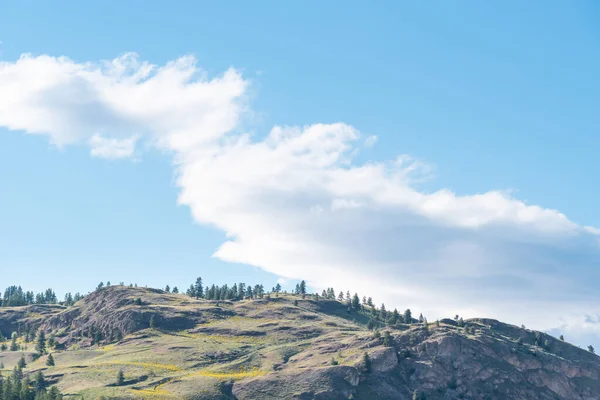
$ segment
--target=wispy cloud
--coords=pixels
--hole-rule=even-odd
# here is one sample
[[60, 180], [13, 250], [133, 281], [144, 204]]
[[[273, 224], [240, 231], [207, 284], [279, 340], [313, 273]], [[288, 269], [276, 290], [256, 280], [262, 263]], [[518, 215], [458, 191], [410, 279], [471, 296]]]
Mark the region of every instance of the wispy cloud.
[[373, 147], [376, 143], [378, 139], [377, 136], [371, 135], [372, 136], [368, 136], [364, 141], [364, 146], [368, 148], [369, 148]]
[[127, 138], [122, 139], [106, 138], [99, 135], [94, 135], [89, 139], [89, 144], [91, 148], [90, 154], [95, 157], [110, 159], [128, 158], [133, 156], [135, 151], [135, 146], [138, 139], [137, 135]]
[[159, 67], [142, 62], [132, 53], [105, 63], [77, 63], [66, 58], [23, 56], [19, 61], [0, 63], [0, 125], [31, 134], [47, 135], [57, 145], [88, 143], [94, 156], [123, 157], [133, 155], [138, 138], [173, 153], [181, 204], [189, 206], [196, 221], [219, 228], [230, 238], [220, 246], [214, 257], [261, 267], [286, 279], [307, 279], [311, 287], [347, 289], [370, 295], [390, 306], [415, 308], [432, 318], [451, 315], [489, 316], [542, 329], [559, 328], [573, 333], [590, 331], [585, 315], [597, 315], [600, 249], [597, 229], [576, 225], [559, 211], [527, 204], [501, 190], [460, 196], [447, 189], [427, 194], [418, 190], [414, 183], [431, 176], [431, 167], [408, 156], [362, 164], [353, 159], [361, 145], [376, 146], [374, 138], [361, 141], [362, 134], [346, 123], [316, 124], [300, 127], [274, 127], [265, 139], [257, 141], [246, 135], [236, 133], [241, 117], [249, 108], [245, 97], [248, 83], [235, 68], [211, 79], [198, 69], [193, 57], [184, 57]]

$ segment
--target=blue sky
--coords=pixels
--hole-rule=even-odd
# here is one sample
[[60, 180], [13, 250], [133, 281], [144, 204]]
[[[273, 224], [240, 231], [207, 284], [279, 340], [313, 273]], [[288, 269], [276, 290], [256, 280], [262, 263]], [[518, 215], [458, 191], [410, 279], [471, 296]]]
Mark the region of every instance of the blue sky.
[[[1, 285], [18, 283], [38, 291], [50, 285], [60, 291], [89, 291], [98, 281], [131, 281], [152, 286], [186, 285], [199, 274], [208, 282], [257, 281], [272, 286], [281, 275], [291, 284], [303, 276], [315, 287], [334, 285], [362, 292], [377, 289], [381, 279], [363, 276], [364, 269], [402, 281], [380, 300], [440, 314], [482, 313], [466, 300], [447, 293], [426, 301], [410, 293], [436, 279], [464, 284], [466, 294], [481, 285], [489, 293], [510, 293], [522, 303], [530, 293], [560, 319], [519, 315], [512, 323], [530, 320], [544, 330], [566, 326], [587, 341], [597, 328], [580, 322], [599, 311], [584, 304], [598, 302], [595, 288], [582, 288], [588, 297], [574, 299], [579, 283], [596, 278], [599, 253], [595, 236], [582, 227], [600, 227], [597, 151], [600, 147], [598, 103], [600, 55], [600, 8], [593, 2], [461, 2], [428, 4], [383, 2], [374, 7], [362, 2], [253, 2], [166, 2], [130, 1], [125, 4], [64, 1], [59, 7], [35, 0], [0, 5], [0, 61], [21, 80], [11, 90], [0, 76], [0, 270], [7, 271]], [[124, 85], [125, 102], [139, 104], [123, 125], [98, 123], [96, 108], [89, 115], [76, 112], [79, 96], [89, 96], [72, 83], [54, 83], [59, 93], [46, 102], [14, 101], [11, 93], [33, 80], [17, 62], [23, 53], [31, 53], [41, 80], [48, 65], [38, 56], [67, 57], [72, 66], [95, 65], [130, 52], [158, 67], [192, 54], [210, 82], [232, 66], [244, 82], [230, 82], [221, 89], [242, 90], [243, 106], [210, 104], [211, 111], [227, 110], [236, 114], [230, 134], [252, 133], [252, 144], [266, 144], [272, 128], [345, 123], [341, 126], [287, 133], [315, 139], [301, 149], [316, 156], [281, 168], [289, 175], [267, 176], [264, 172], [281, 167], [275, 154], [272, 166], [259, 169], [264, 149], [246, 147], [247, 152], [220, 148], [223, 160], [211, 166], [182, 144], [154, 145], [175, 130], [146, 134], [141, 127], [174, 123], [179, 130], [183, 114], [138, 117], [153, 105], [142, 105]], [[333, 169], [382, 163], [401, 176], [402, 188], [382, 189], [398, 181], [388, 177], [361, 194], [319, 184]], [[92, 156], [93, 138], [100, 130], [103, 136], [119, 140], [139, 134], [132, 157]], [[562, 217], [540, 216], [532, 208], [505, 218], [519, 203], [557, 211], [577, 227], [577, 235], [546, 237]], [[351, 162], [331, 165], [319, 158], [328, 134], [341, 139], [333, 145], [357, 150]], [[323, 221], [299, 218], [296, 211], [305, 206], [319, 215], [329, 202], [332, 209], [357, 210]], [[566, 278], [555, 271], [564, 269], [580, 276], [564, 288], [568, 300], [542, 296]], [[43, 107], [60, 117], [55, 126], [41, 127], [36, 123]], [[354, 144], [353, 134], [378, 137], [373, 146]], [[394, 192], [396, 208], [404, 194], [412, 199], [398, 210], [382, 200]], [[536, 265], [518, 277], [513, 268], [526, 260]], [[406, 182], [404, 176], [417, 170], [431, 179]], [[387, 165], [399, 155], [411, 155], [408, 165]], [[162, 86], [151, 93], [158, 98], [178, 89]], [[510, 311], [488, 306], [488, 313], [504, 318]], [[511, 196], [465, 197], [508, 190]], [[425, 196], [447, 188], [455, 197]], [[90, 80], [89, 87], [100, 93], [105, 84]], [[235, 245], [213, 254], [228, 240], [227, 231]], [[245, 202], [221, 207], [224, 198]], [[70, 70], [62, 65], [56, 76], [69, 76]], [[344, 257], [349, 248], [356, 249], [351, 261]], [[296, 179], [304, 184], [287, 187], [284, 183]], [[504, 301], [490, 295], [490, 305]], [[280, 186], [265, 188], [270, 179]], [[311, 243], [324, 243], [317, 251]]]

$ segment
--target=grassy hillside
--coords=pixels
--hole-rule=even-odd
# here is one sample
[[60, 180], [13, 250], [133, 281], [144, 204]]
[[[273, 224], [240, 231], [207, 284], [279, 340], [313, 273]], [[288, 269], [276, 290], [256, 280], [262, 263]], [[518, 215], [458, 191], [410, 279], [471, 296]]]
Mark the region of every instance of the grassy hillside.
[[[453, 320], [445, 323], [397, 325], [375, 333], [367, 329], [368, 314], [352, 311], [342, 302], [280, 294], [269, 299], [235, 301], [206, 301], [152, 289], [112, 286], [92, 293], [71, 307], [51, 306], [29, 306], [0, 309], [0, 328], [4, 334], [31, 325], [56, 336], [57, 347], [51, 350], [56, 366], [46, 367], [47, 354], [33, 361], [34, 345], [17, 339], [26, 350], [0, 352], [5, 374], [9, 373], [24, 353], [28, 358], [27, 375], [42, 370], [49, 382], [57, 385], [66, 398], [171, 399], [258, 399], [412, 398], [415, 389], [432, 398], [484, 398], [482, 394], [514, 393], [519, 398], [570, 398], [572, 392], [598, 399], [600, 364], [595, 355], [555, 339], [491, 320], [471, 320], [458, 328]], [[124, 372], [124, 382], [117, 386], [117, 373]], [[364, 366], [367, 353], [371, 367]]]

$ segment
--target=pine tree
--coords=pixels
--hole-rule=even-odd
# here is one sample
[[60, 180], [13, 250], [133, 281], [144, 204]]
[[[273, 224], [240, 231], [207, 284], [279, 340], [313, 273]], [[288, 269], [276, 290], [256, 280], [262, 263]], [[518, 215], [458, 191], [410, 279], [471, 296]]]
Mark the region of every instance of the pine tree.
[[562, 341], [564, 341], [565, 340], [563, 335], [560, 335], [559, 339]]
[[47, 387], [47, 383], [43, 374], [40, 370], [39, 370], [35, 376], [35, 380], [34, 385], [36, 392], [40, 392], [45, 391], [46, 387]]
[[372, 368], [372, 364], [369, 356], [365, 351], [363, 355], [363, 360], [364, 368], [366, 373], [370, 373]]
[[177, 286], [174, 286], [172, 290], [172, 293], [177, 294], [179, 293], [179, 288], [178, 290]]
[[30, 381], [28, 377], [24, 377], [26, 378], [21, 382], [20, 399], [31, 399], [33, 394], [30, 388]]
[[167, 284], [165, 288], [165, 292], [168, 293], [170, 293], [170, 286]]
[[52, 386], [48, 392], [47, 397], [48, 400], [60, 400], [62, 399], [62, 395], [61, 395], [59, 390], [56, 386]]
[[383, 340], [383, 345], [386, 347], [392, 347], [393, 345], [393, 340], [391, 336], [389, 331], [385, 331], [384, 333]]
[[404, 313], [404, 322], [408, 324], [411, 324], [412, 322], [412, 314], [410, 309], [406, 309]]
[[48, 339], [47, 343], [47, 347], [50, 348], [54, 348], [56, 345], [56, 339], [53, 333], [51, 333]]
[[194, 291], [194, 295], [196, 298], [197, 299], [204, 297], [204, 290], [203, 286], [202, 279], [201, 277], [198, 277], [193, 287]]
[[55, 362], [54, 358], [51, 353], [50, 353], [47, 358], [46, 362], [46, 366], [55, 366]]
[[386, 321], [387, 317], [387, 314], [386, 309], [384, 304], [382, 303], [380, 310], [380, 319], [381, 317], [382, 321]]
[[186, 294], [190, 297], [195, 297], [195, 289], [193, 284], [187, 289]]
[[372, 307], [371, 310], [371, 314], [373, 318], [377, 318], [378, 316], [378, 312], [376, 308], [377, 307]]
[[358, 310], [360, 309], [360, 301], [359, 296], [355, 293], [352, 299], [352, 300], [351, 304], [353, 309]]
[[37, 339], [35, 348], [37, 352], [40, 356], [44, 354], [46, 351], [46, 342], [44, 330], [40, 329]]
[[122, 369], [121, 368], [118, 372], [117, 377], [117, 386], [121, 386], [124, 385], [125, 381], [124, 373]]
[[155, 327], [155, 317], [153, 314], [150, 319], [149, 324], [150, 329], [154, 329]]
[[18, 362], [17, 366], [21, 369], [26, 368], [27, 365], [24, 354], [21, 354], [21, 357]]
[[281, 291], [281, 286], [278, 282], [275, 287], [275, 291], [277, 298], [278, 296], [278, 295]]
[[595, 353], [595, 350], [593, 346], [591, 345], [589, 345], [587, 349], [588, 349], [589, 352], [594, 353]]
[[338, 301], [341, 301], [339, 302], [343, 301], [344, 297], [343, 293], [341, 290], [338, 296]]
[[306, 282], [303, 280], [302, 280], [299, 285], [299, 294], [302, 295], [302, 298], [305, 298], [306, 292], [307, 294], [306, 287]]
[[17, 332], [13, 332], [11, 336], [11, 340], [10, 351], [16, 351], [18, 350], [18, 346], [16, 342], [18, 335], [17, 337]]

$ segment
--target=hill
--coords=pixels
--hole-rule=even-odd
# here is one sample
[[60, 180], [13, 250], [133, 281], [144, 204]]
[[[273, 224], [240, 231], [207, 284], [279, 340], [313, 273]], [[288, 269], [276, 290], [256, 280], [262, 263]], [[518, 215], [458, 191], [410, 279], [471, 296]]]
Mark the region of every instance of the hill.
[[[600, 360], [596, 355], [553, 337], [489, 319], [447, 320], [426, 324], [412, 320], [410, 324], [399, 323], [376, 330], [368, 330], [369, 312], [354, 310], [345, 303], [336, 300], [285, 294], [271, 294], [260, 299], [235, 301], [199, 300], [154, 289], [111, 286], [97, 290], [71, 306], [51, 305], [32, 305], [0, 308], [0, 330], [5, 337], [19, 331], [16, 341], [21, 351], [0, 351], [0, 357], [6, 377], [24, 353], [27, 363], [24, 373], [32, 376], [39, 371], [68, 398], [100, 399], [408, 399], [572, 399], [600, 399]], [[54, 342], [48, 350], [56, 363], [47, 367], [47, 354], [37, 358], [32, 333], [42, 331]], [[116, 382], [120, 369], [123, 373], [123, 382]]]

